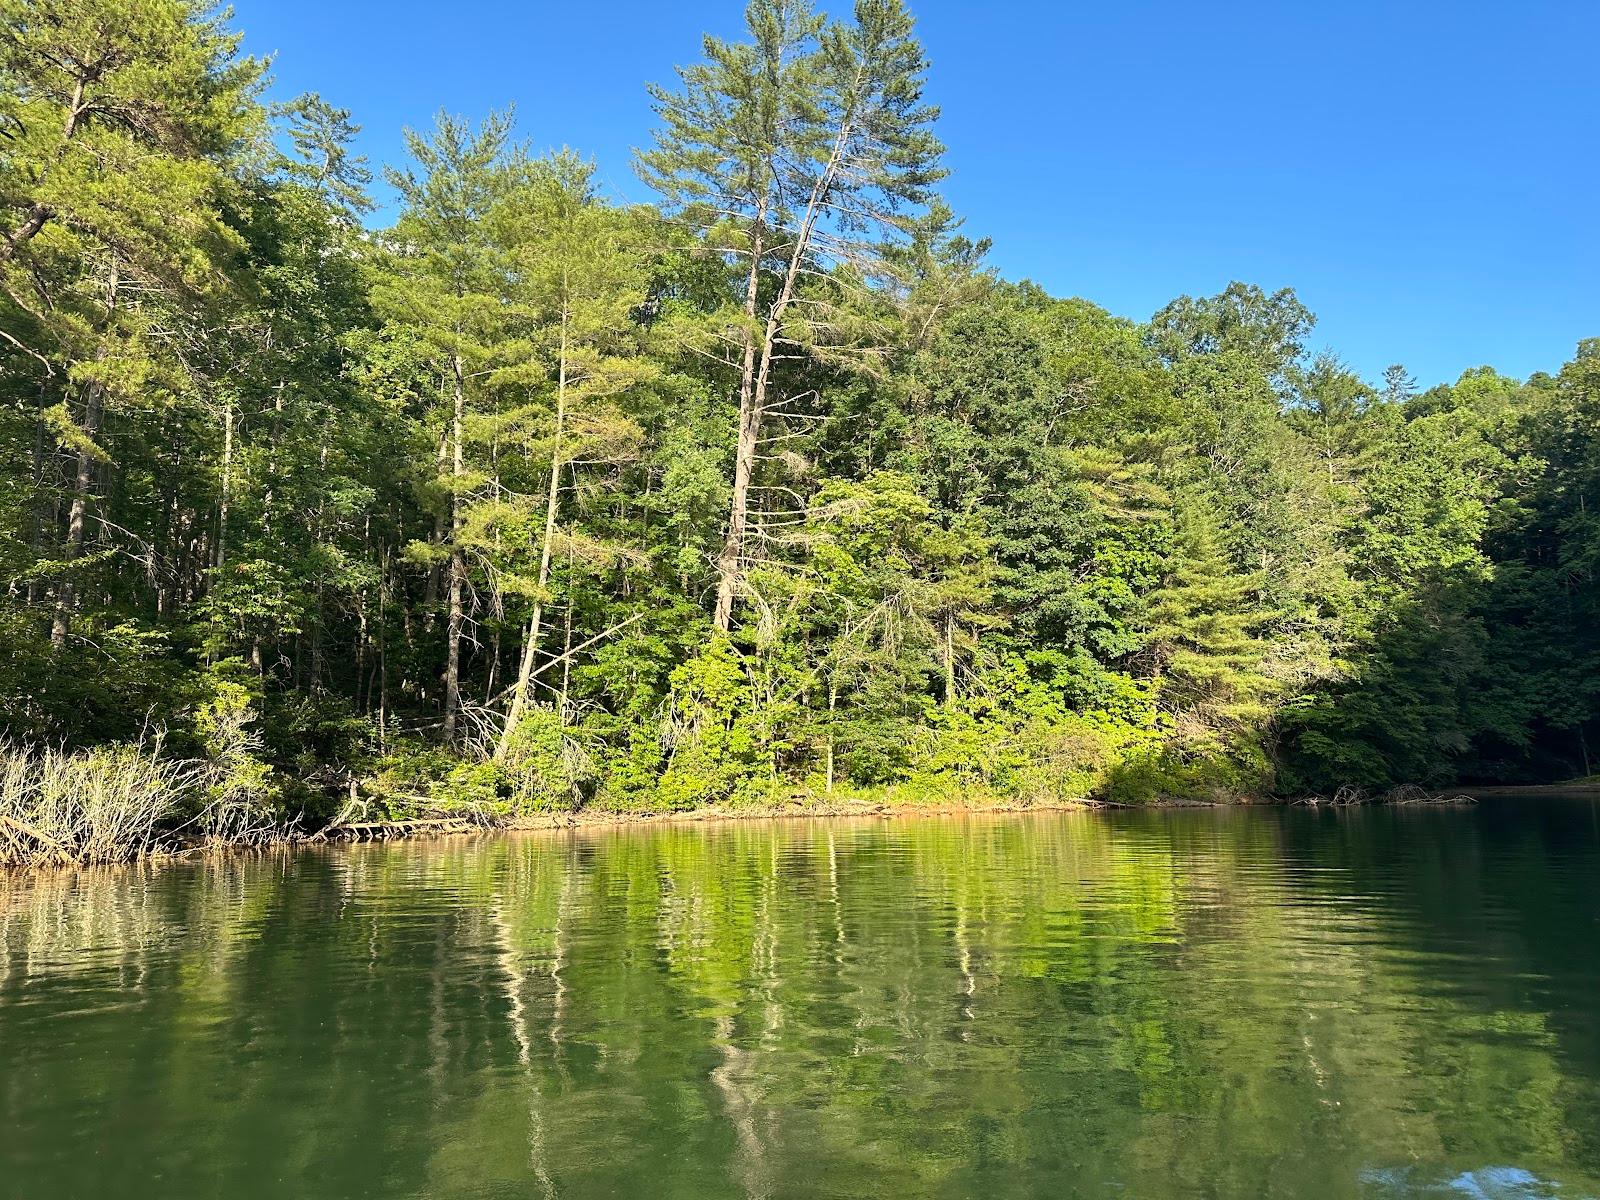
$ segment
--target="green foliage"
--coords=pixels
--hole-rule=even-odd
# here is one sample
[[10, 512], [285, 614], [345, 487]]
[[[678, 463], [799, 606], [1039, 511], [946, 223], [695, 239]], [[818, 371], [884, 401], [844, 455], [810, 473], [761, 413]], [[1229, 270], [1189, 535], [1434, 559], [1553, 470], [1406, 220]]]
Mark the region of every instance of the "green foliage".
[[696, 654], [673, 671], [660, 734], [665, 758], [658, 786], [660, 807], [673, 811], [713, 803], [740, 803], [772, 798], [777, 783], [776, 768], [787, 718], [795, 712], [791, 704], [773, 703], [756, 684], [750, 663], [726, 636], [712, 636]]
[[[843, 22], [795, 4], [753, 0], [744, 41], [711, 40], [674, 89], [652, 89], [661, 125], [639, 168], [662, 197], [655, 208], [613, 205], [580, 155], [529, 156], [506, 113], [408, 134], [394, 223], [377, 230], [351, 115], [313, 95], [267, 110], [226, 16], [175, 0], [0, 1], [0, 339], [0, 732], [26, 746], [136, 745], [157, 729], [194, 788], [150, 818], [141, 846], [183, 824], [229, 839], [299, 819], [447, 812], [496, 817], [579, 808], [674, 809], [870, 791], [1126, 802], [1593, 774], [1600, 735], [1600, 342], [1585, 342], [1561, 372], [1518, 382], [1484, 367], [1425, 391], [1398, 365], [1374, 382], [1305, 347], [1315, 319], [1294, 294], [1234, 282], [1216, 297], [1180, 297], [1142, 324], [996, 276], [934, 190], [942, 174], [922, 50], [898, 0], [863, 0]], [[28, 750], [19, 780], [45, 770]]]
[[559, 709], [544, 705], [531, 707], [519, 723], [499, 766], [506, 779], [513, 804], [517, 812], [531, 812], [576, 809], [592, 794], [599, 781], [598, 763], [585, 733], [566, 724]]
[[221, 841], [239, 841], [271, 833], [279, 820], [280, 791], [270, 766], [260, 756], [263, 747], [256, 696], [241, 678], [248, 679], [242, 663], [232, 662], [215, 666], [209, 674], [209, 696], [197, 706], [194, 717], [196, 736], [204, 748], [209, 769], [207, 796], [196, 822], [207, 837]]

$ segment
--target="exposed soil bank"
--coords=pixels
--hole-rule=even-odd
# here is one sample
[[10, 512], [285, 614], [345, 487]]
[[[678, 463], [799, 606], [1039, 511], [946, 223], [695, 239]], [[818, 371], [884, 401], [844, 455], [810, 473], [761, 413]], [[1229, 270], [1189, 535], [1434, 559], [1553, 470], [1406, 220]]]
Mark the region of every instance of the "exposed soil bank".
[[[457, 832], [495, 833], [579, 829], [622, 828], [651, 825], [675, 825], [774, 820], [806, 820], [877, 817], [886, 819], [903, 817], [1164, 809], [1217, 808], [1278, 805], [1286, 802], [1259, 798], [1211, 801], [1171, 798], [1128, 806], [1086, 799], [1039, 802], [1025, 802], [995, 798], [981, 798], [968, 801], [796, 801], [779, 805], [712, 806], [680, 811], [617, 811], [596, 809], [526, 815], [468, 830], [409, 829], [407, 822], [395, 822], [388, 838], [410, 838]], [[339, 829], [328, 829], [315, 836], [316, 841], [379, 840], [383, 838], [343, 838]]]

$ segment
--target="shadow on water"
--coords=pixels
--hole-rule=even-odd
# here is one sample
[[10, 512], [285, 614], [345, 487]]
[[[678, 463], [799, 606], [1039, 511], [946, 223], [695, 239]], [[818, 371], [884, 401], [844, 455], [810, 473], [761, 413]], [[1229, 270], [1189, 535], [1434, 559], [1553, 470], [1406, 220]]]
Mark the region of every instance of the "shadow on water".
[[1600, 1183], [1600, 816], [1593, 801], [1516, 799], [1460, 810], [1219, 810], [662, 826], [336, 849], [145, 868], [10, 877], [0, 892], [0, 1194], [22, 1196], [1235, 1196], [1598, 1196]]

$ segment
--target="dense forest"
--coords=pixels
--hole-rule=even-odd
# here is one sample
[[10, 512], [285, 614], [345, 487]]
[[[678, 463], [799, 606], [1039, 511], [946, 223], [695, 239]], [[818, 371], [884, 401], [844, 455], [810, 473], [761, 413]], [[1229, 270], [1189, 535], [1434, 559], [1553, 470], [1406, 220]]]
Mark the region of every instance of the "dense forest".
[[377, 219], [373, 170], [352, 151], [356, 117], [314, 95], [268, 104], [265, 63], [242, 55], [228, 16], [187, 0], [0, 0], [0, 717], [11, 762], [96, 753], [122, 765], [211, 762], [206, 787], [246, 814], [561, 808], [667, 809], [879, 790], [1130, 801], [1586, 776], [1600, 722], [1600, 339], [1555, 372], [1517, 381], [1485, 366], [1423, 391], [1400, 365], [1371, 382], [1309, 345], [1315, 317], [1292, 292], [1237, 283], [1135, 321], [998, 276], [939, 195], [942, 150], [923, 90], [927, 64], [901, 0], [860, 0], [842, 21], [791, 0], [751, 0], [743, 41], [704, 40], [699, 60], [648, 91], [655, 122], [635, 165], [658, 203], [633, 208], [608, 201], [581, 153], [532, 154], [506, 111], [408, 133], [409, 160], [386, 168], [393, 220]]

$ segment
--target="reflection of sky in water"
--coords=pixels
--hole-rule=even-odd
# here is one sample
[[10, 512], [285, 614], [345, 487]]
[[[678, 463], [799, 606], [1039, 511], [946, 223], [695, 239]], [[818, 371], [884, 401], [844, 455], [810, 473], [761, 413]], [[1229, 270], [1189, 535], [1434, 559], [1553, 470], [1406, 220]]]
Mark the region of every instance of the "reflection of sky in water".
[[1504, 1166], [1491, 1166], [1464, 1172], [1445, 1180], [1431, 1181], [1414, 1168], [1370, 1169], [1362, 1173], [1366, 1194], [1374, 1196], [1441, 1197], [1467, 1197], [1482, 1200], [1545, 1200], [1556, 1197], [1566, 1200], [1597, 1200], [1592, 1192], [1577, 1193], [1564, 1190], [1560, 1184], [1544, 1180], [1523, 1168]]

